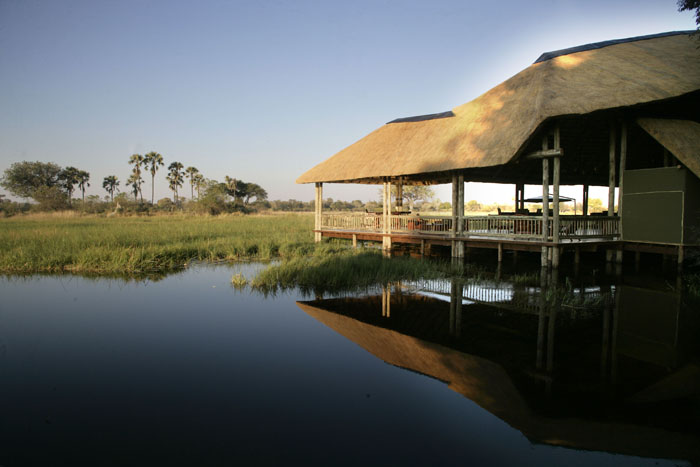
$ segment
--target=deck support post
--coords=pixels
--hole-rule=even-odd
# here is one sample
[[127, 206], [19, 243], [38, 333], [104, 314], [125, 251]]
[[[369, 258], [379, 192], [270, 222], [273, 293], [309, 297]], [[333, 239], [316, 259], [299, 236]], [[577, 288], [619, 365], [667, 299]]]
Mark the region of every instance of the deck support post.
[[[451, 247], [451, 256], [460, 258], [464, 256], [463, 251], [463, 242], [455, 240], [461, 233], [461, 222], [464, 212], [463, 204], [464, 194], [464, 181], [463, 176], [452, 175], [452, 225], [451, 234], [452, 238]], [[461, 201], [461, 210], [460, 207], [460, 199]]]
[[420, 252], [421, 256], [424, 256], [425, 254], [425, 239], [421, 239], [420, 242]]
[[[549, 242], [549, 162], [549, 158], [543, 158], [542, 161], [542, 238], [543, 243], [541, 258], [541, 267], [548, 267], [549, 263], [549, 249], [545, 244]], [[543, 150], [548, 149], [548, 136], [545, 134], [542, 141]]]
[[352, 234], [352, 246], [353, 248], [357, 248], [357, 234]]
[[575, 247], [574, 254], [574, 262], [575, 266], [579, 266], [580, 264], [580, 247]]
[[503, 245], [502, 243], [498, 243], [498, 263], [501, 263], [503, 259]]
[[[623, 224], [621, 219], [623, 208], [624, 173], [626, 167], [627, 145], [627, 127], [626, 122], [623, 121], [621, 125], [620, 144], [620, 155], [619, 178], [618, 203], [619, 230], [620, 240], [623, 240]], [[617, 263], [622, 264], [624, 251], [621, 247], [617, 253]]]
[[615, 198], [616, 176], [616, 133], [615, 122], [610, 122], [609, 145], [609, 180], [608, 203], [608, 217], [614, 217], [615, 213]]
[[391, 182], [383, 182], [383, 227], [382, 248], [385, 252], [391, 250]]
[[[552, 253], [552, 268], [559, 268], [560, 250], [560, 201], [559, 197], [560, 185], [560, 171], [561, 161], [560, 157], [554, 157], [553, 160], [553, 241], [554, 245]], [[559, 126], [557, 125], [554, 132], [554, 149], [560, 149], [560, 135]]]
[[[459, 174], [458, 179], [458, 185], [457, 208], [457, 236], [461, 238], [464, 234], [464, 201], [465, 193], [464, 176]], [[464, 241], [458, 240], [456, 245], [457, 249], [457, 257], [462, 258], [464, 257]]]
[[583, 188], [582, 210], [582, 216], [587, 216], [588, 214], [588, 209], [589, 189], [589, 185], [584, 183]]
[[403, 204], [403, 180], [401, 179], [400, 178], [397, 184], [396, 197], [396, 205], [398, 211], [402, 210]]
[[322, 241], [322, 235], [320, 231], [322, 223], [322, 216], [323, 192], [322, 183], [315, 183], [315, 227], [314, 240], [317, 244]]

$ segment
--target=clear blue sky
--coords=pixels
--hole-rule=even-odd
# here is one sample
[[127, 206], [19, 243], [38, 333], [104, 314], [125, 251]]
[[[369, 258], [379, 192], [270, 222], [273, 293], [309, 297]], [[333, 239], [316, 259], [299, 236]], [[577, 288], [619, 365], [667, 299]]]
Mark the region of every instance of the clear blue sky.
[[[490, 2], [446, 1], [137, 1], [64, 1], [0, 0], [0, 172], [19, 160], [37, 160], [75, 166], [92, 173], [90, 194], [106, 195], [100, 184], [104, 176], [114, 174], [123, 182], [131, 171], [126, 161], [133, 152], [159, 151], [168, 163], [175, 160], [198, 167], [205, 177], [222, 180], [225, 175], [262, 184], [273, 198], [313, 199], [313, 187], [293, 183], [301, 173], [393, 118], [447, 110], [472, 99], [528, 66], [543, 52], [601, 40], [696, 28], [691, 12], [678, 13], [675, 0], [633, 1], [512, 1]], [[376, 188], [330, 185], [323, 194], [342, 199], [376, 199]], [[170, 196], [162, 169], [156, 179], [156, 198]], [[497, 196], [485, 189], [481, 197]], [[143, 192], [151, 192], [149, 179]], [[507, 188], [505, 198], [513, 197]]]

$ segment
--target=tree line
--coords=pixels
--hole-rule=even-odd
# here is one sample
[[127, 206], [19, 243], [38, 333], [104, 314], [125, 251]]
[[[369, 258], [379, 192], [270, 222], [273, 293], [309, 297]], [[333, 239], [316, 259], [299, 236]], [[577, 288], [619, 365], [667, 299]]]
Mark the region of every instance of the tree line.
[[[40, 210], [55, 210], [73, 207], [75, 190], [81, 190], [81, 205], [86, 205], [85, 191], [90, 185], [90, 173], [72, 166], [64, 168], [56, 164], [37, 161], [22, 161], [13, 163], [0, 178], [0, 185], [15, 196], [35, 201]], [[165, 179], [174, 196], [170, 208], [181, 207], [183, 198], [179, 193], [185, 182], [189, 180], [190, 194], [190, 201], [200, 200], [208, 193], [215, 196], [221, 194], [231, 199], [221, 201], [232, 203], [228, 210], [249, 206], [253, 200], [258, 201], [267, 200], [267, 191], [256, 183], [250, 183], [227, 176], [224, 182], [206, 179], [195, 166], [186, 167], [180, 162], [174, 161], [168, 165]], [[141, 205], [147, 205], [143, 198], [144, 176], [151, 175], [151, 194], [150, 205], [155, 207], [155, 179], [159, 169], [165, 166], [164, 157], [155, 151], [143, 155], [139, 154], [132, 154], [127, 162], [132, 166], [131, 174], [125, 182], [129, 195], [133, 195], [133, 201]], [[107, 175], [102, 181], [102, 187], [107, 192], [110, 202], [119, 204], [128, 200], [124, 196], [119, 198], [121, 180], [115, 175]], [[93, 195], [88, 200], [93, 203], [101, 200]], [[160, 205], [169, 203], [159, 200]]]

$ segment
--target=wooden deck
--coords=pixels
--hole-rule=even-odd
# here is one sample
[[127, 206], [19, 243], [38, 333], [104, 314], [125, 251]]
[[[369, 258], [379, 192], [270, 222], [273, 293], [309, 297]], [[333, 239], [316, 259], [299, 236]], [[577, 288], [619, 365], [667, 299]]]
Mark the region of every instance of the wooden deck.
[[[453, 242], [462, 242], [467, 247], [533, 251], [540, 251], [543, 246], [554, 246], [553, 223], [549, 223], [548, 236], [546, 240], [542, 232], [543, 218], [539, 216], [478, 216], [457, 218], [442, 216], [394, 215], [389, 217], [389, 224], [385, 230], [384, 216], [367, 213], [350, 214], [344, 213], [322, 213], [320, 228], [314, 231], [324, 237], [352, 239], [354, 241], [376, 241], [381, 242], [388, 236], [392, 243], [453, 246]], [[619, 218], [599, 216], [560, 216], [559, 247], [563, 249], [574, 248], [584, 250], [594, 250], [601, 245], [617, 248], [620, 243]]]

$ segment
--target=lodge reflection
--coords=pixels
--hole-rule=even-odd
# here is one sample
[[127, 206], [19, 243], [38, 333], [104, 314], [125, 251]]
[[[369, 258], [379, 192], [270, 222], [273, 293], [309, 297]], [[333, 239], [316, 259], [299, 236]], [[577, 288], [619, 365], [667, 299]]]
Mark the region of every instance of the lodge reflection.
[[451, 389], [472, 400], [537, 442], [652, 457], [700, 460], [700, 415], [697, 408], [700, 394], [700, 369], [697, 364], [697, 311], [685, 304], [680, 291], [672, 288], [652, 288], [644, 284], [561, 285], [557, 277], [542, 275], [537, 286], [501, 281], [435, 281], [389, 284], [382, 288], [381, 294], [299, 302], [299, 306], [307, 313], [386, 362], [445, 381]]

